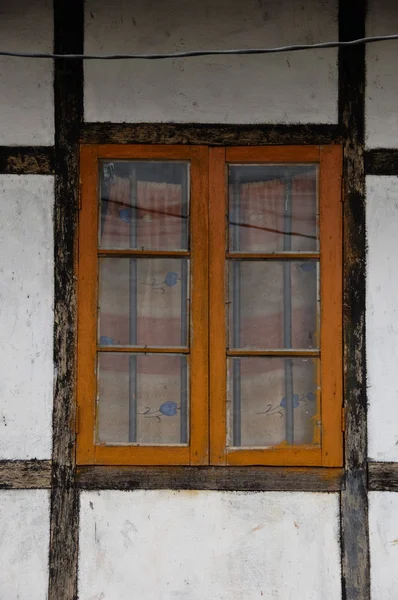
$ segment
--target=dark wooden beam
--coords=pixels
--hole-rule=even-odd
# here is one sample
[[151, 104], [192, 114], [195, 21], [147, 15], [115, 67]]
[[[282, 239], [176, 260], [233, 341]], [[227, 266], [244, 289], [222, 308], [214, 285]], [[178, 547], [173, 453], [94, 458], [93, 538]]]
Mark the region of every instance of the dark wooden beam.
[[52, 175], [54, 172], [54, 148], [50, 146], [22, 147], [0, 146], [0, 174], [25, 174]]
[[[79, 180], [79, 143], [80, 127], [83, 117], [83, 61], [68, 61], [56, 60], [54, 64], [55, 144], [54, 258], [55, 262], [54, 283], [54, 358], [56, 376], [54, 384], [52, 477], [50, 527], [49, 570], [49, 600], [75, 600], [77, 596], [77, 573], [78, 551], [79, 509], [78, 493], [75, 484], [75, 401], [76, 309], [75, 260]], [[84, 0], [54, 0], [54, 53], [83, 53]]]
[[82, 489], [98, 490], [103, 489], [125, 490], [146, 489], [162, 489], [252, 491], [301, 491], [324, 492], [340, 491], [344, 486], [344, 469], [312, 468], [245, 467], [178, 467], [129, 467], [91, 466], [78, 468], [78, 486]]
[[[370, 577], [367, 486], [367, 409], [365, 343], [365, 265], [366, 238], [365, 225], [364, 117], [365, 69], [365, 45], [339, 48], [339, 120], [343, 134], [344, 156], [344, 357], [344, 391], [346, 414], [345, 439], [345, 489], [341, 494], [341, 530], [342, 552], [343, 597], [350, 600], [370, 600]], [[365, 37], [366, 0], [339, 1], [339, 37], [341, 41]]]
[[383, 491], [398, 492], [398, 463], [382, 462], [370, 462], [368, 465], [368, 489], [372, 491]]
[[378, 148], [376, 149], [368, 150], [365, 154], [365, 171], [367, 175], [377, 175], [398, 176], [398, 149], [390, 149]]
[[197, 124], [152, 124], [144, 123], [130, 124], [122, 123], [118, 124], [108, 123], [85, 123], [82, 128], [81, 137], [81, 142], [88, 144], [198, 144], [230, 146], [237, 145], [283, 145], [306, 144], [313, 145], [333, 143], [340, 140], [339, 129], [337, 125], [298, 124], [288, 125], [281, 124], [247, 125]]
[[51, 461], [47, 460], [14, 460], [4, 460], [0, 462], [0, 489], [42, 489], [51, 487]]

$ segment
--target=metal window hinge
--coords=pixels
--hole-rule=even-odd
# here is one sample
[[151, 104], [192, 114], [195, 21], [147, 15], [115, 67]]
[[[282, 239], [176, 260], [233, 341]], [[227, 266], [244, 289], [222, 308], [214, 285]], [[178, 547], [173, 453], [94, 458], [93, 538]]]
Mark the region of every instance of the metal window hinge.
[[76, 406], [75, 427], [75, 433], [78, 434], [79, 434], [80, 428], [80, 419], [79, 408], [80, 407]]
[[342, 408], [341, 417], [341, 429], [344, 433], [345, 430], [346, 418], [346, 412], [344, 407]]
[[78, 210], [80, 211], [82, 207], [82, 195], [81, 184], [79, 185], [78, 196]]

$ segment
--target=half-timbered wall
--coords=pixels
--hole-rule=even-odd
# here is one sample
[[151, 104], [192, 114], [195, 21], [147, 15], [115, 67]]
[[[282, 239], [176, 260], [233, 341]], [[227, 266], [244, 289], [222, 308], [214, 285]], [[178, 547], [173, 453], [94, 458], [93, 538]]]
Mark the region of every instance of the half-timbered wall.
[[[0, 599], [49, 600], [198, 599], [392, 600], [396, 598], [398, 537], [398, 454], [396, 228], [398, 220], [397, 41], [366, 46], [268, 55], [178, 59], [159, 61], [76, 61], [0, 58], [0, 359], [2, 367], [0, 385]], [[76, 311], [75, 250], [79, 180], [79, 143], [183, 143], [219, 145], [313, 144], [342, 143], [344, 150], [344, 376], [346, 416], [344, 469], [303, 471], [279, 468], [135, 468], [95, 467], [76, 470], [74, 456]], [[135, 2], [17, 0], [0, 8], [0, 50], [76, 53], [170, 52], [193, 49], [274, 46], [360, 38], [367, 35], [398, 33], [398, 11], [393, 0], [340, 0], [284, 0]]]

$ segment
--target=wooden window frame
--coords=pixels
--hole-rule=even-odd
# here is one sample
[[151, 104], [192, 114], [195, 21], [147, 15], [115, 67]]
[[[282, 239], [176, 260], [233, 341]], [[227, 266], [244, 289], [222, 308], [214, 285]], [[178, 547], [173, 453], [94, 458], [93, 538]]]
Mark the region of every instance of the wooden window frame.
[[[342, 208], [341, 200], [342, 149], [339, 145], [324, 146], [248, 147], [215, 148], [210, 149], [209, 195], [212, 207], [210, 223], [210, 359], [210, 463], [216, 465], [320, 466], [331, 467], [342, 466], [343, 457], [342, 418], [343, 403], [342, 372]], [[319, 411], [321, 415], [321, 447], [284, 445], [255, 449], [226, 447], [226, 357], [235, 353], [226, 351], [225, 302], [226, 262], [227, 255], [226, 236], [220, 236], [219, 232], [225, 228], [225, 216], [227, 212], [226, 165], [231, 163], [243, 164], [280, 163], [298, 164], [313, 163], [319, 164], [319, 204], [321, 308], [320, 328], [321, 334], [320, 352], [321, 360], [321, 390]], [[271, 356], [271, 352], [245, 351], [238, 355], [251, 356]], [[289, 350], [272, 353], [279, 356], [291, 356], [295, 353]], [[278, 254], [264, 255], [256, 253], [256, 257], [278, 258]], [[290, 259], [303, 257], [289, 252]]]
[[[342, 378], [342, 207], [341, 203], [342, 149], [340, 145], [314, 146], [222, 147], [177, 145], [82, 145], [81, 150], [81, 206], [79, 214], [78, 276], [77, 423], [76, 461], [81, 465], [266, 465], [270, 466], [335, 467], [343, 465], [342, 417], [343, 403]], [[322, 415], [321, 446], [288, 446], [284, 444], [273, 448], [239, 449], [226, 447], [226, 360], [228, 356], [226, 338], [225, 291], [227, 257], [226, 236], [226, 221], [227, 209], [226, 166], [230, 163], [317, 163], [319, 167], [321, 318], [321, 341], [320, 345], [322, 390], [319, 409]], [[190, 365], [189, 442], [187, 446], [94, 445], [96, 390], [96, 357], [98, 256], [108, 255], [191, 256], [191, 345], [187, 357]], [[98, 250], [98, 163], [100, 159], [129, 160], [188, 160], [191, 165], [190, 251], [114, 251]], [[244, 351], [240, 355], [270, 356], [270, 352]], [[150, 351], [175, 353], [175, 347]], [[292, 355], [291, 351], [280, 351], [277, 355]], [[289, 253], [289, 258], [295, 259], [294, 253]]]
[[[81, 208], [79, 218], [78, 311], [78, 354], [77, 375], [78, 429], [76, 459], [78, 464], [141, 465], [195, 465], [208, 463], [208, 299], [207, 291], [208, 271], [208, 208], [208, 149], [203, 146], [132, 146], [86, 145], [81, 147]], [[94, 444], [96, 391], [97, 317], [97, 297], [98, 257], [107, 255], [162, 256], [190, 256], [191, 285], [191, 343], [188, 358], [190, 377], [190, 426], [189, 445], [183, 446], [114, 445]], [[189, 160], [191, 167], [191, 213], [190, 226], [191, 252], [175, 251], [139, 252], [98, 250], [98, 163], [100, 159], [129, 160]], [[176, 354], [176, 348], [153, 348], [145, 351]]]

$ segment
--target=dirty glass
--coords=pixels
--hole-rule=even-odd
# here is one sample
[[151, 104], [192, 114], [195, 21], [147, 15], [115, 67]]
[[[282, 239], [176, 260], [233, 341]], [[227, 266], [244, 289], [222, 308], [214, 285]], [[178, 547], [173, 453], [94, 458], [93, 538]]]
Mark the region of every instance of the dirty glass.
[[187, 441], [188, 373], [186, 357], [166, 354], [150, 355], [103, 352], [98, 356], [98, 378], [97, 443], [127, 444], [132, 442], [143, 445], [177, 445]]
[[186, 250], [189, 246], [189, 229], [188, 225], [189, 215], [189, 163], [152, 161], [101, 161], [100, 166], [100, 199], [99, 208], [100, 214], [98, 235], [100, 248], [134, 248], [144, 250]]
[[101, 160], [99, 165], [98, 234], [98, 295], [96, 443], [150, 445], [187, 444], [189, 436], [188, 418], [189, 402], [188, 358], [184, 353], [189, 346], [189, 307], [190, 303], [189, 256], [190, 241], [189, 237], [190, 173], [189, 162], [152, 160]]
[[[227, 259], [228, 281], [227, 299], [228, 347], [230, 354], [239, 350], [239, 356], [228, 357], [227, 382], [227, 409], [228, 419], [227, 444], [236, 447], [268, 447], [283, 444], [306, 445], [320, 445], [320, 409], [320, 282], [318, 165], [292, 165], [286, 164], [246, 165], [228, 165], [228, 239], [229, 255]], [[250, 356], [250, 351], [256, 351], [256, 356]]]
[[186, 346], [188, 342], [189, 298], [189, 263], [188, 259], [172, 258], [126, 258], [126, 257], [99, 258], [99, 345], [143, 346], [154, 347]]
[[229, 251], [254, 252], [274, 252], [287, 251], [302, 252], [317, 251], [319, 247], [318, 222], [319, 218], [318, 199], [318, 167], [314, 165], [229, 165]]

